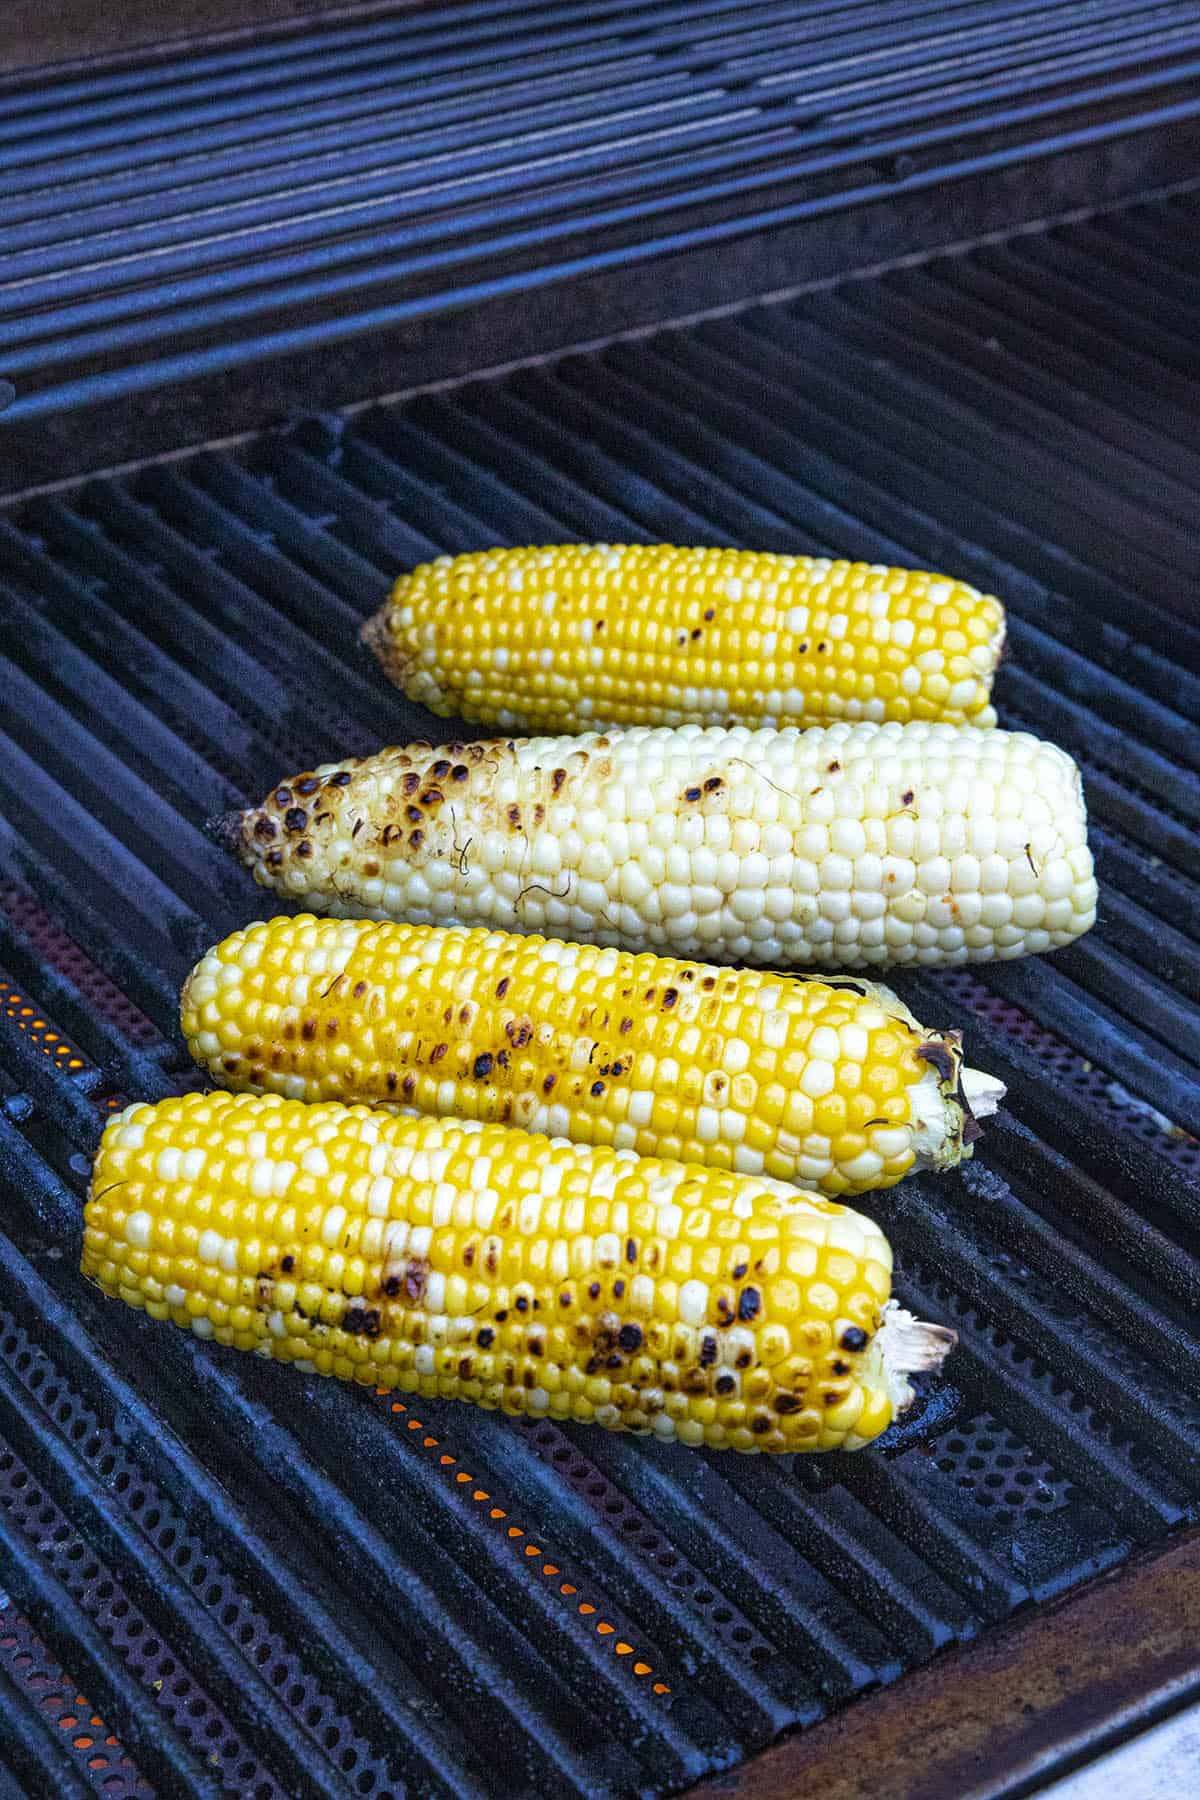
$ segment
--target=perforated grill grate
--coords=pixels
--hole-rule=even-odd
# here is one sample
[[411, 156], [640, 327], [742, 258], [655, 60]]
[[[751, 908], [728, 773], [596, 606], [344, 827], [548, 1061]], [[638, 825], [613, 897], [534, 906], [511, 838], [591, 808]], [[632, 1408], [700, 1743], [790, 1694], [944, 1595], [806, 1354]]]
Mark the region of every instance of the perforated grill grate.
[[1155, 1146], [1155, 1150], [1187, 1170], [1200, 1169], [1200, 1141], [1122, 1085], [1110, 1071], [1096, 1064], [1036, 1021], [1006, 997], [989, 990], [983, 981], [968, 970], [953, 970], [939, 977], [942, 985], [979, 1016], [991, 1020], [1010, 1037], [1026, 1046], [1044, 1062], [1052, 1076], [1109, 1114], [1120, 1128]]
[[[162, 1557], [187, 1581], [197, 1600], [216, 1620], [247, 1661], [261, 1670], [297, 1726], [363, 1796], [395, 1800], [392, 1777], [289, 1646], [117, 1438], [71, 1390], [50, 1359], [17, 1324], [0, 1313], [0, 1356], [19, 1379], [33, 1407], [38, 1408]], [[67, 1589], [81, 1601], [145, 1687], [151, 1690], [180, 1733], [201, 1749], [230, 1792], [255, 1800], [275, 1800], [284, 1793], [206, 1692], [196, 1670], [183, 1667], [121, 1585], [117, 1573], [88, 1552], [87, 1545], [9, 1449], [0, 1451], [0, 1498], [51, 1561]]]
[[[27, 1691], [68, 1750], [81, 1775], [104, 1800], [152, 1800], [155, 1791], [138, 1772], [120, 1742], [71, 1681], [28, 1620], [6, 1605], [0, 1607], [0, 1667]], [[0, 1448], [0, 1483], [7, 1475], [6, 1453]]]
[[931, 1442], [930, 1451], [935, 1465], [1001, 1524], [1014, 1529], [1027, 1514], [1049, 1514], [1067, 1505], [1072, 1487], [1044, 1458], [986, 1412], [960, 1424]]
[[600, 1521], [606, 1531], [619, 1533], [621, 1543], [629, 1552], [664, 1573], [667, 1582], [734, 1656], [744, 1658], [753, 1665], [767, 1660], [774, 1654], [770, 1645], [752, 1625], [727, 1593], [714, 1591], [711, 1583], [655, 1527], [652, 1520], [610, 1481], [597, 1466], [553, 1424], [523, 1421], [521, 1426], [540, 1457], [566, 1479]]
[[131, 1042], [142, 1045], [160, 1041], [160, 1034], [151, 1021], [85, 953], [63, 928], [29, 891], [12, 882], [2, 882], [0, 886], [0, 905], [49, 965], [68, 977], [86, 996], [94, 1007], [120, 1029]]
[[30, 1002], [23, 992], [0, 973], [0, 1010], [46, 1056], [52, 1059], [61, 1068], [69, 1072], [81, 1071], [85, 1066], [85, 1061], [75, 1046], [59, 1032], [42, 1014], [42, 1010]]

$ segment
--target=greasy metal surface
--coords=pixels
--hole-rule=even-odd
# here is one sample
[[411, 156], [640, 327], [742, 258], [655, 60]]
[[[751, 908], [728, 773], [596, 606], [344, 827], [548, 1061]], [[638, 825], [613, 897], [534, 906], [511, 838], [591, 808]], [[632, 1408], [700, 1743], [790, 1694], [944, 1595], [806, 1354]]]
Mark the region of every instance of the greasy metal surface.
[[1044, 1800], [1102, 1800], [1115, 1789], [1150, 1800], [1174, 1800], [1193, 1785], [1200, 1763], [1200, 1707], [1193, 1706], [1139, 1732], [1116, 1748], [1101, 1762], [1091, 1761], [1043, 1789]]
[[1057, 1800], [1077, 1800], [1117, 1790], [1144, 1800], [1161, 1790], [1147, 1779], [1157, 1764], [1152, 1740], [1137, 1758], [1105, 1753], [1166, 1713], [1178, 1724], [1174, 1785], [1160, 1791], [1180, 1795], [1194, 1791], [1196, 1772], [1196, 1707], [1200, 1699], [1200, 1539], [1193, 1535], [1142, 1564], [1090, 1584], [1082, 1593], [1030, 1619], [1000, 1628], [966, 1650], [949, 1654], [918, 1674], [693, 1790], [694, 1800], [792, 1800], [799, 1794], [818, 1793], [829, 1800], [925, 1800], [1002, 1800], [1042, 1791], [1047, 1776], [1073, 1765], [1082, 1772], [1045, 1791]]
[[[0, 1181], [0, 1437], [45, 1500], [32, 1514], [0, 1480], [0, 1549], [11, 1594], [153, 1786], [166, 1793], [239, 1792], [241, 1746], [262, 1765], [266, 1794], [668, 1794], [1185, 1528], [1200, 1509], [1200, 1263], [1197, 1259], [1200, 1032], [1200, 655], [1183, 585], [1197, 553], [1193, 268], [1200, 204], [1183, 196], [357, 415], [311, 419], [276, 437], [39, 498], [0, 523], [0, 618], [9, 657], [0, 727]], [[1004, 720], [1054, 735], [1083, 765], [1105, 902], [1097, 931], [1055, 959], [907, 980], [904, 994], [931, 1025], [963, 1027], [974, 1060], [1009, 1082], [1010, 1103], [967, 1170], [872, 1197], [897, 1252], [901, 1296], [962, 1335], [947, 1382], [875, 1453], [774, 1467], [443, 1407], [414, 1409], [213, 1351], [101, 1300], [74, 1273], [88, 1156], [106, 1110], [191, 1080], [176, 1034], [176, 986], [198, 951], [265, 903], [202, 832], [205, 818], [260, 795], [283, 771], [433, 729], [353, 650], [355, 630], [396, 570], [435, 551], [574, 537], [732, 541], [950, 568], [1009, 600], [1012, 655], [997, 690]], [[38, 1533], [42, 1507], [76, 1533], [94, 1580]], [[178, 1705], [162, 1659], [191, 1685]]]
[[[126, 0], [117, 8], [101, 0], [58, 0], [49, 8], [35, 0], [7, 0], [0, 26], [0, 76], [53, 66], [55, 78], [85, 70], [101, 56], [110, 61], [136, 59], [141, 66], [174, 54], [198, 40], [218, 38], [222, 44], [252, 36], [259, 41], [273, 28], [280, 33], [310, 28], [319, 20], [357, 18], [401, 10], [405, 0], [399, 0], [264, 0]], [[410, 9], [432, 0], [406, 0]]]
[[[79, 452], [66, 416], [170, 389], [176, 425], [208, 394], [212, 436], [246, 421], [211, 409], [254, 390], [260, 423], [296, 400], [346, 400], [364, 392], [343, 351], [370, 334], [377, 386], [454, 372], [450, 340], [470, 317], [483, 352], [491, 307], [533, 301], [548, 288], [613, 283], [605, 331], [654, 284], [660, 317], [746, 295], [774, 280], [745, 242], [806, 228], [791, 248], [787, 282], [898, 254], [931, 242], [920, 208], [935, 192], [943, 240], [1192, 177], [1200, 110], [1200, 18], [1185, 0], [963, 0], [784, 2], [766, 19], [750, 0], [527, 4], [525, 0], [460, 0], [459, 4], [317, 25], [292, 34], [64, 76], [0, 82], [0, 199], [5, 221], [0, 307], [0, 377], [14, 388], [2, 425], [20, 470], [10, 489], [63, 470]], [[549, 297], [527, 354], [568, 343], [578, 300]], [[155, 426], [158, 402], [127, 410], [124, 443], [108, 445], [108, 463], [138, 454], [128, 421]], [[260, 377], [267, 357], [287, 364], [287, 400]], [[684, 290], [664, 307], [663, 279]]]

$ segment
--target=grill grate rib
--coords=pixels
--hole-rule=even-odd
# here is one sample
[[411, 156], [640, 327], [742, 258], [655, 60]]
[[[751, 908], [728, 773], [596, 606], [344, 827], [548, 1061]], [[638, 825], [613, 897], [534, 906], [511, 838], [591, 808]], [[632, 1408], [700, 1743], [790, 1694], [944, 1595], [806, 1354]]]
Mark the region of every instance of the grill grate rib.
[[[0, 1239], [0, 1435], [97, 1562], [119, 1563], [129, 1597], [220, 1724], [215, 1772], [186, 1715], [154, 1695], [154, 1663], [106, 1628], [96, 1593], [25, 1533], [0, 1481], [0, 1533], [12, 1594], [159, 1792], [240, 1792], [243, 1742], [285, 1792], [666, 1794], [1162, 1536], [1200, 1508], [1198, 1075], [1200, 1071], [1199, 635], [1179, 610], [1179, 577], [1197, 551], [1190, 506], [1200, 481], [1181, 347], [1200, 204], [1178, 197], [843, 283], [836, 288], [289, 431], [34, 500], [0, 525], [0, 615], [13, 660], [0, 753], [2, 976], [83, 1066], [69, 1071], [0, 1006], [0, 1144], [10, 1240]], [[350, 646], [354, 626], [405, 562], [490, 541], [662, 537], [741, 541], [946, 566], [1006, 596], [1014, 651], [997, 687], [1004, 719], [1053, 734], [1083, 763], [1105, 893], [1097, 932], [1050, 961], [910, 977], [899, 984], [921, 1015], [964, 1025], [975, 1059], [1010, 1083], [1010, 1104], [965, 1172], [872, 1197], [897, 1251], [900, 1294], [963, 1333], [949, 1382], [875, 1454], [766, 1468], [447, 1408], [412, 1409], [215, 1353], [103, 1302], [75, 1277], [79, 1205], [99, 1121], [119, 1096], [164, 1094], [191, 1080], [175, 1040], [176, 984], [201, 948], [263, 906], [199, 830], [205, 814], [254, 797], [289, 767], [444, 728], [384, 689]], [[133, 76], [76, 95], [103, 132], [138, 102]], [[382, 25], [342, 33], [348, 71], [377, 54]], [[465, 9], [484, 46], [513, 23], [498, 4]], [[272, 79], [315, 81], [303, 35]], [[10, 93], [0, 115], [16, 133], [39, 116], [32, 98]], [[714, 58], [740, 9], [706, 8]], [[146, 130], [174, 95], [166, 69], [155, 72]], [[210, 57], [233, 107], [242, 74]], [[185, 1600], [193, 1568], [208, 1570], [198, 1603]], [[789, 10], [819, 33], [819, 8]], [[395, 43], [422, 42], [415, 15]]]
[[[597, 7], [451, 6], [214, 53], [197, 51], [47, 87], [27, 75], [0, 81], [0, 187], [7, 227], [0, 291], [0, 373], [18, 388], [6, 415], [14, 426], [47, 420], [66, 409], [211, 377], [276, 356], [312, 355], [381, 325], [393, 329], [485, 297], [499, 300], [602, 271], [620, 275], [669, 251], [715, 250], [760, 233], [968, 180], [1035, 167], [1041, 159], [1159, 133], [1187, 137], [1200, 119], [1200, 25], [1186, 0], [959, 0], [955, 3], [783, 0], [767, 25], [748, 0], [621, 2]], [[1165, 270], [1155, 332], [1182, 357], [1189, 347], [1187, 283]], [[1088, 201], [1096, 189], [1060, 170], [1061, 204]], [[1136, 299], [1137, 279], [1109, 266], [1113, 296]], [[1096, 316], [1090, 279], [1072, 287], [1074, 310]], [[1054, 278], [1069, 285], [1089, 246], [1084, 238]]]

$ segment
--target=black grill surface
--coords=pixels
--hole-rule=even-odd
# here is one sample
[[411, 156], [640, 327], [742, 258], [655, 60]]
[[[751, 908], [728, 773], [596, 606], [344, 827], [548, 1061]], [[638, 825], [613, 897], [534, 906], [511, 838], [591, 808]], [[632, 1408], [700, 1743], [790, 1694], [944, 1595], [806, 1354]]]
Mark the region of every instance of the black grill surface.
[[139, 456], [138, 431], [160, 449], [265, 422], [281, 392], [302, 409], [400, 388], [533, 352], [620, 330], [1034, 218], [1128, 196], [1194, 174], [1200, 134], [1200, 14], [1187, 0], [774, 0], [768, 17], [754, 0], [458, 0], [365, 20], [325, 21], [254, 44], [178, 49], [49, 81], [37, 72], [0, 77], [0, 383], [29, 481]]
[[[530, 368], [41, 497], [0, 523], [0, 603], [8, 652], [0, 746], [0, 1128], [6, 1237], [0, 1237], [0, 1549], [9, 1601], [0, 1615], [1, 1790], [278, 1796], [666, 1794], [1194, 1520], [1200, 1500], [1199, 1162], [1200, 1100], [1200, 639], [1195, 620], [1200, 199], [1185, 194]], [[354, 628], [398, 569], [442, 550], [574, 538], [728, 541], [947, 568], [1007, 598], [1013, 651], [998, 683], [1004, 723], [1050, 734], [1084, 767], [1103, 893], [1100, 927], [1054, 959], [906, 979], [903, 992], [931, 1023], [963, 1025], [975, 1060], [1010, 1083], [1010, 1103], [964, 1172], [870, 1197], [897, 1250], [900, 1294], [962, 1334], [946, 1380], [873, 1454], [780, 1462], [705, 1455], [347, 1390], [205, 1347], [103, 1300], [76, 1275], [81, 1197], [99, 1124], [113, 1107], [189, 1084], [174, 1022], [178, 981], [203, 947], [266, 904], [202, 835], [202, 821], [313, 761], [440, 729], [389, 691], [353, 648]]]

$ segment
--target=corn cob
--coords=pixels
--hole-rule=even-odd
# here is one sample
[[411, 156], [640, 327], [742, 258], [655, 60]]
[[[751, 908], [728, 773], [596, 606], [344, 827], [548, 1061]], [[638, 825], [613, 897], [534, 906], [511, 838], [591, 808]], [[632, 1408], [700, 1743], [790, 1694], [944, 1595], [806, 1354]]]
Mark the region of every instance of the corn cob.
[[1004, 1086], [963, 1065], [959, 1033], [926, 1033], [892, 992], [864, 981], [798, 980], [506, 934], [300, 916], [256, 924], [219, 943], [193, 970], [182, 993], [181, 1026], [190, 1051], [220, 1086], [303, 1099], [396, 1104], [428, 1114], [506, 1123], [579, 1142], [783, 1179], [836, 1196], [892, 1185], [912, 1168], [949, 1168], [969, 1154], [975, 1116], [993, 1111]]
[[323, 1373], [434, 1398], [464, 1398], [514, 1414], [571, 1418], [697, 1444], [778, 1451], [859, 1447], [878, 1435], [912, 1395], [904, 1373], [941, 1362], [954, 1334], [888, 1313], [891, 1249], [874, 1223], [835, 1204], [765, 1180], [561, 1143], [496, 1126], [390, 1116], [364, 1108], [211, 1092], [129, 1107], [104, 1130], [85, 1216], [82, 1270], [109, 1294], [216, 1341]]
[[840, 725], [809, 732], [681, 729], [389, 749], [363, 760], [327, 764], [278, 786], [261, 806], [216, 822], [218, 833], [264, 885], [315, 912], [476, 925], [750, 964], [803, 967], [895, 963], [946, 965], [1043, 951], [1071, 941], [1094, 923], [1096, 896], [1080, 779], [1069, 756], [1029, 735], [936, 725]]
[[769, 725], [830, 720], [933, 720], [989, 726], [996, 722], [988, 694], [1004, 640], [1004, 612], [998, 601], [947, 577], [863, 564], [726, 549], [680, 549], [666, 545], [572, 545], [445, 556], [401, 578], [362, 634], [395, 684], [436, 713], [511, 730], [575, 730], [607, 725]]

